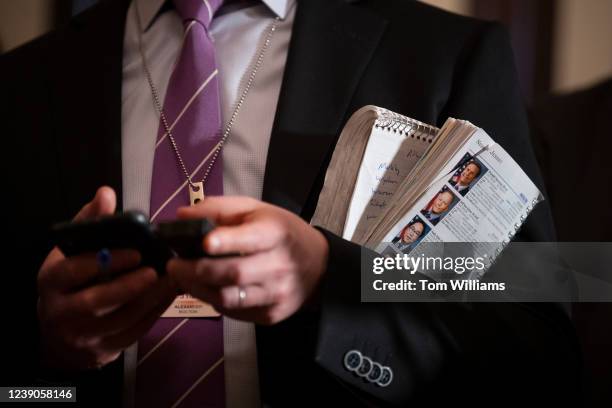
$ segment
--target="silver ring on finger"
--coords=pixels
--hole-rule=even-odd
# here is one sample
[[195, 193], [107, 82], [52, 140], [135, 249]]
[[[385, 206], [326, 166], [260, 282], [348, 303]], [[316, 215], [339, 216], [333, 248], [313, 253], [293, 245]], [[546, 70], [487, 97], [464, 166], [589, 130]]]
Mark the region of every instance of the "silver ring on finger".
[[246, 299], [247, 295], [246, 290], [244, 287], [238, 286], [238, 306], [241, 307], [242, 307]]

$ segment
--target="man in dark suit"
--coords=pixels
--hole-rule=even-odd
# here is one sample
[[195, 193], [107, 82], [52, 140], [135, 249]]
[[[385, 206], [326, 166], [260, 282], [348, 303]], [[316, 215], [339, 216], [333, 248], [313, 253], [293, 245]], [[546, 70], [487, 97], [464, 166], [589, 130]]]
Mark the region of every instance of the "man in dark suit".
[[[257, 346], [261, 400], [270, 406], [387, 405], [462, 403], [475, 405], [529, 402], [571, 401], [577, 394], [576, 350], [572, 329], [560, 306], [548, 304], [372, 304], [360, 302], [360, 266], [364, 249], [329, 233], [308, 227], [338, 133], [350, 114], [363, 105], [374, 104], [438, 126], [449, 116], [467, 119], [487, 130], [540, 186], [540, 178], [528, 140], [527, 125], [519, 94], [508, 39], [500, 26], [452, 15], [414, 1], [387, 1], [306, 0], [299, 2], [267, 155], [262, 200], [215, 197], [206, 205], [184, 210], [182, 216], [216, 215], [219, 221], [238, 218], [245, 229], [240, 242], [232, 228], [207, 243], [209, 251], [233, 251], [241, 241], [258, 253], [253, 223], [241, 217], [246, 211], [256, 215], [258, 234], [286, 260], [281, 277], [291, 283], [292, 296], [277, 296], [271, 304], [245, 311], [197, 278], [196, 265], [175, 263], [168, 270], [182, 288], [222, 308], [228, 315], [272, 325], [257, 326]], [[52, 344], [59, 327], [45, 328], [45, 305], [61, 306], [48, 301], [37, 311], [38, 296], [67, 276], [41, 269], [44, 259], [54, 265], [65, 261], [52, 253], [45, 231], [52, 223], [72, 217], [102, 184], [113, 188], [122, 204], [121, 112], [122, 56], [126, 1], [109, 1], [97, 6], [58, 31], [1, 58], [1, 87], [5, 150], [11, 155], [3, 160], [9, 219], [5, 222], [5, 272], [6, 327], [14, 334], [4, 348], [2, 384], [32, 384], [36, 379], [61, 381], [78, 386], [78, 400], [84, 404], [120, 405], [123, 380], [122, 351], [130, 337], [101, 351], [94, 345], [76, 345], [65, 338], [60, 348]], [[554, 239], [547, 206], [542, 204], [530, 217], [519, 238], [536, 241]], [[384, 386], [359, 373], [365, 357], [393, 370]], [[104, 189], [81, 216], [112, 211], [114, 194]], [[61, 367], [61, 361], [83, 363], [74, 353], [60, 350], [78, 350], [104, 367], [96, 369]], [[220, 268], [217, 276], [237, 286], [237, 275]], [[151, 322], [145, 321], [131, 335], [136, 340]], [[55, 360], [53, 373], [40, 361]], [[313, 239], [286, 242], [305, 235]]]
[[438, 224], [449, 209], [454, 200], [456, 200], [454, 195], [446, 186], [442, 190], [437, 193], [435, 197], [431, 200], [431, 204], [421, 210], [421, 213], [431, 224], [436, 225]]
[[463, 196], [465, 196], [470, 189], [471, 183], [478, 177], [481, 172], [480, 166], [476, 161], [468, 162], [457, 176], [452, 178], [448, 183], [453, 186], [457, 192]]

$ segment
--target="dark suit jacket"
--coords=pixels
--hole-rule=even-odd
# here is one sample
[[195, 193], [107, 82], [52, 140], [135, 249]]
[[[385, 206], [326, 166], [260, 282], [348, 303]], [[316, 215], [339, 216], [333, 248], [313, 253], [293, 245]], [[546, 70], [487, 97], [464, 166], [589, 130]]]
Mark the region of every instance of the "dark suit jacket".
[[469, 191], [471, 187], [472, 183], [470, 183], [467, 187], [460, 191], [457, 190], [456, 187], [458, 183], [458, 180], [453, 180], [449, 181], [449, 183], [451, 186], [455, 187], [455, 192], [463, 196], [465, 196]]
[[[271, 406], [367, 405], [470, 404], [571, 400], [576, 394], [576, 351], [572, 329], [560, 307], [542, 304], [372, 304], [360, 302], [360, 247], [326, 232], [330, 247], [330, 259], [316, 310], [301, 312], [276, 326], [256, 328], [262, 399]], [[530, 143], [507, 35], [499, 25], [456, 16], [414, 1], [386, 0], [301, 0], [298, 8], [268, 154], [263, 199], [310, 219], [337, 136], [350, 114], [363, 105], [376, 104], [428, 123], [441, 125], [448, 116], [467, 119], [489, 131], [537, 183], [541, 183]], [[0, 93], [4, 151], [3, 168], [6, 213], [4, 258], [3, 309], [9, 344], [2, 347], [2, 384], [31, 384], [37, 360], [36, 273], [50, 246], [45, 231], [53, 222], [69, 219], [102, 183], [116, 188], [121, 198], [121, 94], [123, 37], [126, 1], [109, 1], [93, 8], [63, 28], [2, 57]], [[80, 374], [78, 398], [83, 403], [117, 406], [121, 389], [121, 361], [98, 372]], [[343, 355], [353, 348], [394, 369], [394, 381], [384, 389], [363, 380], [343, 368]], [[551, 240], [552, 232], [548, 208], [543, 204], [532, 215], [520, 234], [525, 240]]]
[[432, 210], [421, 210], [421, 215], [427, 219], [431, 224], [436, 225], [440, 222], [441, 218], [446, 214], [444, 213], [439, 214], [441, 215], [434, 214]]

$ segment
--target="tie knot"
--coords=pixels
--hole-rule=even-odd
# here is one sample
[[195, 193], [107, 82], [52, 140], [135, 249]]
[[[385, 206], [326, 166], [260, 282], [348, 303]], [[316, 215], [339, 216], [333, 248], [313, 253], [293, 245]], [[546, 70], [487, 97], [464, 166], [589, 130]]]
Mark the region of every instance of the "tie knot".
[[216, 11], [220, 7], [224, 0], [173, 0], [176, 9], [183, 22], [193, 20], [197, 21], [205, 27], [208, 28]]

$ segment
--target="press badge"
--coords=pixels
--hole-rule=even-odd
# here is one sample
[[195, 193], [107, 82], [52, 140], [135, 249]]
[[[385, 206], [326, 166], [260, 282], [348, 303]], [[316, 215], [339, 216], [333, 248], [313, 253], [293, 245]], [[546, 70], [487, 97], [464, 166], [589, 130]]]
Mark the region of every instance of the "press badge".
[[217, 317], [221, 315], [212, 306], [188, 294], [184, 294], [177, 297], [161, 316], [163, 318], [174, 318], [178, 317], [183, 318], [210, 317]]

